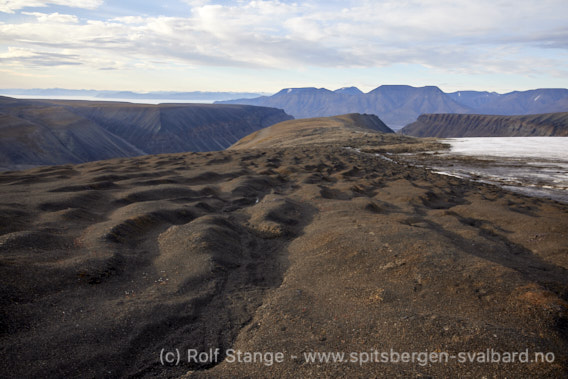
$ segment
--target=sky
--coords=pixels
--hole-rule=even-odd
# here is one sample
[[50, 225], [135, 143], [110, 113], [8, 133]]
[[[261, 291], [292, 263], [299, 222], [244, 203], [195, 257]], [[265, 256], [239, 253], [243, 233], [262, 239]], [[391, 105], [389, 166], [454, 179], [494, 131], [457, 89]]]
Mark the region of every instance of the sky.
[[366, 92], [384, 84], [435, 85], [447, 92], [462, 90], [487, 90], [501, 93], [539, 88], [568, 88], [568, 0], [424, 0], [348, 1], [326, 0], [297, 1], [277, 0], [252, 1], [178, 0], [145, 1], [137, 0], [0, 0], [0, 88], [54, 88], [147, 91], [240, 91], [274, 93], [283, 88], [298, 87], [324, 87], [332, 90], [348, 86], [355, 86]]

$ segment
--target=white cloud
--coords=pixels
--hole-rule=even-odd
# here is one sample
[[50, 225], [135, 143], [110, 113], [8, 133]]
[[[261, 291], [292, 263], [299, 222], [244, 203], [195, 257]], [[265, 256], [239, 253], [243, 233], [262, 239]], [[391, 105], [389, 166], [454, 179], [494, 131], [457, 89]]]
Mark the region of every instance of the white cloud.
[[0, 0], [0, 12], [7, 13], [15, 13], [15, 11], [29, 7], [46, 7], [50, 5], [59, 5], [77, 8], [91, 9], [95, 9], [101, 5], [104, 0]]
[[[144, 61], [155, 67], [168, 64], [249, 67], [266, 67], [283, 69], [309, 67], [379, 67], [402, 63], [414, 64], [461, 72], [528, 72], [564, 63], [549, 50], [567, 51], [568, 32], [564, 19], [565, 0], [543, 0], [537, 3], [529, 0], [505, 1], [484, 0], [472, 1], [467, 0], [351, 1], [311, 1], [292, 3], [273, 0], [224, 2], [188, 0], [191, 10], [187, 17], [144, 16], [130, 16], [79, 23], [76, 16], [56, 13], [23, 13], [35, 17], [37, 22], [0, 23], [0, 43], [6, 47], [27, 49], [46, 58], [32, 60], [33, 65], [46, 61], [52, 53], [56, 62], [66, 65], [68, 61], [57, 55], [72, 56], [76, 62], [91, 68], [134, 67]], [[16, 10], [31, 4], [63, 4], [92, 9], [101, 4], [99, 0], [51, 1], [0, 1], [0, 9]], [[541, 54], [545, 47], [548, 54]]]
[[71, 15], [55, 13], [48, 14], [36, 12], [22, 12], [22, 14], [36, 17], [37, 21], [41, 23], [49, 23], [53, 24], [62, 23], [77, 23], [78, 19], [75, 15]]
[[0, 63], [9, 66], [19, 66], [23, 65], [27, 66], [38, 67], [72, 65], [79, 65], [78, 56], [63, 52], [59, 53], [43, 52], [37, 52], [29, 49], [15, 48], [9, 48], [7, 52], [3, 53], [0, 53]]

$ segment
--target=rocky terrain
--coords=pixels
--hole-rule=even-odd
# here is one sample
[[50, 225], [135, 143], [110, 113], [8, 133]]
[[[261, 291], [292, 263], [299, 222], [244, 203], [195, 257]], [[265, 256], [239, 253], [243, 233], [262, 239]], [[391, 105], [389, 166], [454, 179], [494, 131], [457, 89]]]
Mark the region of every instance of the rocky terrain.
[[261, 97], [217, 102], [223, 103], [258, 105], [280, 108], [297, 118], [309, 118], [356, 112], [375, 114], [390, 127], [397, 130], [414, 121], [422, 114], [443, 113], [506, 115], [522, 115], [568, 111], [568, 89], [541, 89], [500, 94], [492, 92], [464, 91], [445, 93], [435, 86], [415, 87], [400, 85], [383, 85], [365, 94], [353, 86], [332, 91], [322, 88], [292, 88], [284, 89], [274, 95]]
[[417, 121], [406, 126], [400, 131], [402, 134], [420, 137], [456, 138], [461, 137], [502, 137], [525, 136], [568, 136], [568, 113], [558, 113], [544, 114], [521, 116], [496, 116], [468, 114], [464, 115], [456, 114], [426, 114], [419, 117]]
[[[0, 173], [0, 377], [184, 377], [189, 378], [306, 377], [565, 377], [568, 373], [568, 252], [567, 247], [568, 205], [514, 194], [492, 186], [436, 174], [412, 163], [411, 155], [443, 146], [437, 141], [379, 132], [382, 128], [375, 116], [347, 115], [328, 119], [288, 121], [249, 136], [225, 151], [152, 155]], [[530, 352], [529, 363], [497, 363], [451, 359], [447, 362], [362, 362], [374, 352], [485, 353], [489, 348], [497, 352]], [[345, 362], [310, 362], [307, 353], [344, 352]], [[253, 361], [235, 359], [238, 352], [262, 355]], [[533, 362], [534, 352], [547, 352], [548, 362]], [[204, 354], [201, 361], [189, 358], [192, 351]], [[270, 361], [270, 354], [282, 353], [282, 361]]]
[[223, 150], [241, 138], [264, 127], [292, 118], [281, 110], [263, 107], [232, 105], [188, 104], [167, 104], [153, 105], [109, 102], [35, 100], [20, 100], [0, 96], [0, 169], [16, 169], [44, 165], [76, 163], [120, 157], [129, 157], [147, 154]]

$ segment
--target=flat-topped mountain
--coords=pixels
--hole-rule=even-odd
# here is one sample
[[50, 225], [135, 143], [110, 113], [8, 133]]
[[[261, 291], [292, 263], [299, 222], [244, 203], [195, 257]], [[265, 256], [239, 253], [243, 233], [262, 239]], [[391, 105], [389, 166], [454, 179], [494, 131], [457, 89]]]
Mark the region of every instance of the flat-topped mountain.
[[292, 88], [284, 89], [271, 96], [265, 96], [252, 99], [242, 99], [227, 101], [219, 101], [218, 104], [244, 104], [268, 106], [280, 108], [296, 118], [309, 118], [351, 113], [368, 113], [378, 115], [390, 128], [399, 128], [413, 121], [422, 113], [435, 112], [466, 112], [470, 109], [455, 102], [436, 87], [423, 87], [419, 88], [408, 86], [384, 85], [366, 94], [354, 87], [342, 88], [335, 91], [313, 88]]
[[259, 105], [280, 108], [297, 118], [309, 118], [356, 112], [376, 114], [390, 127], [396, 130], [416, 120], [419, 115], [433, 113], [464, 113], [508, 115], [520, 115], [568, 111], [568, 89], [542, 89], [501, 94], [487, 92], [465, 91], [445, 93], [435, 86], [415, 87], [400, 85], [383, 85], [367, 93], [362, 92], [354, 87], [347, 87], [332, 91], [322, 88], [292, 88], [284, 89], [271, 96], [264, 96], [251, 99], [242, 99], [218, 102], [223, 103]]
[[0, 96], [0, 169], [23, 168], [33, 166], [84, 162], [119, 157], [128, 157], [146, 154], [173, 153], [177, 152], [222, 150], [248, 134], [278, 122], [293, 118], [281, 110], [272, 108], [237, 105], [187, 104], [167, 104], [153, 105], [110, 102], [36, 100], [19, 100]]
[[400, 131], [403, 134], [419, 137], [440, 137], [444, 138], [471, 137], [503, 137], [526, 136], [568, 136], [568, 112], [563, 113], [556, 113], [520, 116], [507, 116], [464, 114], [429, 114], [421, 115], [417, 121], [406, 126]]
[[[460, 91], [448, 94], [453, 100], [473, 110], [474, 111], [469, 113], [475, 113], [491, 115], [525, 115], [549, 113], [564, 112], [568, 111], [568, 89], [537, 89], [525, 91], [516, 91], [504, 94], [500, 94], [487, 92], [465, 91]], [[424, 112], [427, 113], [435, 113], [433, 112]]]

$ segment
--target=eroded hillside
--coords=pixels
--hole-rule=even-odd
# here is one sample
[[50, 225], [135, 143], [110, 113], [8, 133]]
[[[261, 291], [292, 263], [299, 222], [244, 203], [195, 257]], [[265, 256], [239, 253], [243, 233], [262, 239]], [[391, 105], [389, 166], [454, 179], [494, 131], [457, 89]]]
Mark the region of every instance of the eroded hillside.
[[223, 150], [241, 138], [257, 130], [291, 118], [279, 109], [252, 106], [197, 104], [168, 104], [154, 105], [108, 102], [33, 100], [22, 100], [0, 97], [0, 169], [19, 169], [42, 165], [77, 163], [121, 157], [130, 157], [139, 155], [196, 151]]
[[466, 114], [462, 115], [456, 114], [428, 114], [420, 116], [417, 121], [406, 126], [400, 132], [404, 134], [419, 137], [456, 138], [461, 137], [498, 137], [539, 136], [568, 136], [568, 113], [543, 114], [522, 116], [497, 116]]

